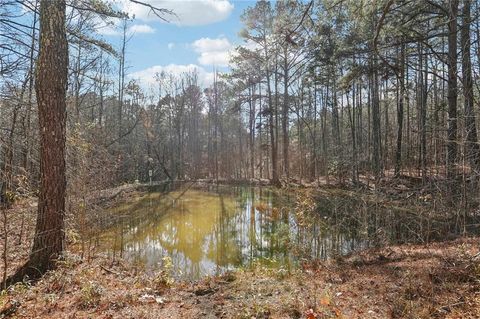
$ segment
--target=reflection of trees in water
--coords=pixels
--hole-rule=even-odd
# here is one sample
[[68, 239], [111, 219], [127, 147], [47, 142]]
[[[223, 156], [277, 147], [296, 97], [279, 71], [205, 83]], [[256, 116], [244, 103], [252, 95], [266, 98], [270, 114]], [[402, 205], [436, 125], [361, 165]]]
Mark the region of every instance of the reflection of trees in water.
[[149, 266], [154, 266], [163, 256], [168, 255], [172, 257], [174, 267], [186, 271], [194, 277], [198, 277], [203, 272], [220, 272], [227, 268], [237, 267], [259, 258], [285, 258], [288, 248], [277, 235], [277, 229], [280, 218], [271, 218], [272, 209], [267, 213], [261, 213], [255, 209], [254, 202], [259, 201], [267, 202], [270, 208], [274, 206], [275, 197], [267, 192], [252, 188], [237, 188], [233, 191], [219, 191], [218, 194], [193, 192], [193, 197], [187, 193], [174, 207], [170, 207], [168, 197], [164, 197], [160, 200], [141, 201], [132, 207], [140, 211], [143, 218], [134, 218], [127, 221], [122, 229], [118, 228], [116, 234], [123, 233], [125, 238], [125, 251], [139, 263]]
[[301, 248], [299, 254], [321, 259], [325, 259], [334, 254], [345, 254], [355, 250], [371, 247], [377, 247], [389, 244], [412, 242], [421, 242], [439, 239], [454, 231], [448, 220], [435, 220], [418, 212], [413, 212], [404, 208], [388, 207], [379, 203], [371, 203], [344, 196], [318, 197], [316, 203], [317, 209], [309, 219], [311, 223], [297, 229], [296, 234], [296, 247]]
[[221, 272], [224, 267], [240, 265], [242, 261], [241, 250], [236, 239], [237, 237], [237, 223], [241, 222], [238, 217], [242, 215], [235, 207], [230, 212], [225, 205], [225, 196], [219, 192], [220, 211], [217, 217], [217, 221], [214, 225], [213, 233], [207, 236], [212, 237], [209, 241], [211, 243], [206, 253], [210, 260], [215, 260], [217, 272]]
[[302, 220], [308, 224], [298, 222], [288, 197], [283, 194], [259, 188], [245, 187], [219, 187], [209, 192], [189, 190], [181, 199], [174, 201], [176, 193], [161, 197], [150, 196], [128, 207], [137, 211], [130, 215], [141, 217], [125, 219], [112, 234], [116, 241], [113, 246], [117, 251], [124, 246], [127, 256], [153, 269], [166, 255], [171, 256], [177, 275], [180, 269], [186, 278], [197, 278], [204, 274], [218, 274], [228, 268], [249, 265], [254, 261], [262, 261], [276, 265], [289, 265], [301, 257], [325, 259], [335, 254], [344, 254], [360, 248], [407, 241], [417, 238], [445, 233], [444, 224], [427, 223], [426, 219], [399, 209], [388, 209], [378, 204], [373, 204], [343, 196], [324, 196], [317, 199], [317, 210]]
[[146, 217], [142, 219], [132, 219], [124, 232], [127, 234], [127, 250], [135, 259], [145, 261], [147, 266], [152, 266], [165, 255], [171, 256], [175, 268], [188, 272], [185, 276], [198, 277], [200, 273], [210, 272], [209, 269], [202, 269], [202, 267], [212, 268], [216, 263], [220, 265], [228, 265], [229, 261], [237, 259], [240, 253], [235, 251], [234, 239], [235, 234], [229, 234], [232, 230], [235, 205], [233, 199], [206, 193], [194, 192], [187, 194], [165, 213], [167, 206], [165, 200], [153, 204], [154, 211], [148, 214], [142, 214]]

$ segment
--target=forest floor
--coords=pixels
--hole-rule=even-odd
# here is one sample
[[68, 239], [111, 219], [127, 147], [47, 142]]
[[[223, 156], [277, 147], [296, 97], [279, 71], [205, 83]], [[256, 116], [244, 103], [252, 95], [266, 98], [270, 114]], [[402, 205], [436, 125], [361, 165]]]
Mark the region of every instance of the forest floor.
[[[367, 250], [345, 257], [319, 263], [305, 263], [301, 269], [286, 272], [259, 267], [231, 273], [218, 277], [209, 277], [197, 282], [173, 282], [166, 271], [161, 271], [152, 276], [120, 260], [113, 261], [105, 255], [97, 254], [93, 257], [83, 259], [73, 244], [56, 270], [50, 272], [34, 285], [18, 284], [0, 294], [0, 318], [246, 318], [475, 318], [480, 318], [480, 246], [478, 237], [473, 237], [420, 245], [401, 245]], [[35, 204], [34, 200], [23, 200], [7, 211], [8, 227], [7, 265], [10, 273], [26, 260], [34, 228]], [[0, 235], [1, 247], [3, 253], [5, 236], [2, 228]], [[0, 267], [0, 275], [4, 270], [3, 263]], [[22, 219], [24, 226], [21, 232]]]

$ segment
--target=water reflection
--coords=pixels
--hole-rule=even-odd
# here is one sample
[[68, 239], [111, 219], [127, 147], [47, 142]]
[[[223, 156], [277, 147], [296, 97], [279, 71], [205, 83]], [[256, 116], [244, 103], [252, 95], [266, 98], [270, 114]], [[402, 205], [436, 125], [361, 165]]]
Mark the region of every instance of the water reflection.
[[401, 209], [391, 209], [343, 197], [320, 196], [316, 200], [317, 209], [312, 215], [304, 216], [294, 209], [293, 201], [288, 194], [279, 194], [266, 189], [247, 187], [220, 187], [208, 191], [188, 189], [177, 190], [166, 193], [153, 193], [115, 209], [115, 216], [119, 216], [119, 222], [101, 238], [101, 245], [110, 251], [111, 255], [120, 255], [151, 270], [158, 268], [166, 256], [172, 260], [175, 277], [186, 279], [197, 279], [207, 275], [217, 275], [227, 270], [259, 263], [273, 267], [292, 268], [304, 258], [325, 259], [337, 254], [345, 254], [358, 249], [391, 243], [428, 240], [450, 233], [449, 223], [434, 223], [428, 219]]
[[277, 195], [267, 190], [251, 188], [221, 188], [214, 191], [189, 190], [185, 192], [173, 191], [166, 194], [158, 193], [150, 194], [133, 203], [116, 208], [116, 216], [133, 216], [123, 218], [108, 232], [101, 238], [102, 246], [110, 248], [112, 254], [121, 255], [135, 263], [143, 265], [148, 269], [154, 269], [160, 265], [164, 257], [171, 258], [177, 277], [195, 279], [207, 275], [219, 274], [227, 270], [250, 265], [255, 262], [261, 262], [268, 265], [289, 267], [295, 260], [290, 248], [290, 230], [297, 228], [288, 201], [288, 196], [279, 200]]

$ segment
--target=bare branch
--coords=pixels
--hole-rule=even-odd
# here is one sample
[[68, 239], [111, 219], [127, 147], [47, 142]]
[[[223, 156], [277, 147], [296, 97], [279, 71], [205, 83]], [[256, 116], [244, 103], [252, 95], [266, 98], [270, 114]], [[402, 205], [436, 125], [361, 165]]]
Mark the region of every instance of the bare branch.
[[150, 11], [160, 19], [166, 22], [171, 22], [165, 18], [165, 15], [171, 15], [176, 16], [176, 14], [172, 11], [167, 9], [161, 8], [159, 8], [150, 4], [141, 1], [135, 0], [130, 0], [130, 2], [134, 3], [150, 8]]

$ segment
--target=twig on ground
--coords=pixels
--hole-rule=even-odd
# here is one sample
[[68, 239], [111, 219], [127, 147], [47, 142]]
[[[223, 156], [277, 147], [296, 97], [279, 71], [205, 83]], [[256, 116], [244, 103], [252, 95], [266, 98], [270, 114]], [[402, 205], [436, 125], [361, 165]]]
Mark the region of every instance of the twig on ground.
[[100, 264], [100, 268], [109, 273], [114, 274], [119, 276], [121, 275], [120, 273], [113, 270], [105, 267], [101, 265]]

